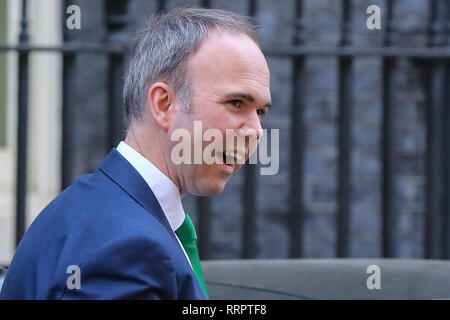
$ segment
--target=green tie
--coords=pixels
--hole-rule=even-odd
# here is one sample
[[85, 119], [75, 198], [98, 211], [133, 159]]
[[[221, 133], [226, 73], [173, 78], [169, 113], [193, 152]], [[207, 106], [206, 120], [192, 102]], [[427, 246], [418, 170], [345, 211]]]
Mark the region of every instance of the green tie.
[[188, 256], [192, 266], [194, 272], [200, 284], [207, 299], [209, 298], [203, 274], [197, 247], [196, 242], [197, 237], [193, 223], [188, 214], [186, 213], [184, 222], [175, 232], [180, 240]]

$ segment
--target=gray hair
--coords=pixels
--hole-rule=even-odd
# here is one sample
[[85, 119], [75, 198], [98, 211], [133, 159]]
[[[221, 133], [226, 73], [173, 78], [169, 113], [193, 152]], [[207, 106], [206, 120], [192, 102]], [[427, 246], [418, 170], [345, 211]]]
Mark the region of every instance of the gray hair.
[[134, 119], [142, 119], [142, 113], [150, 86], [156, 81], [165, 80], [171, 84], [175, 93], [182, 103], [184, 111], [189, 113], [192, 89], [186, 72], [188, 59], [196, 50], [211, 30], [225, 31], [249, 36], [258, 45], [258, 39], [256, 33], [256, 26], [251, 18], [234, 13], [216, 9], [188, 8], [178, 8], [164, 14], [157, 15], [147, 22], [147, 26], [138, 33], [136, 42], [125, 77], [123, 94], [128, 122]]

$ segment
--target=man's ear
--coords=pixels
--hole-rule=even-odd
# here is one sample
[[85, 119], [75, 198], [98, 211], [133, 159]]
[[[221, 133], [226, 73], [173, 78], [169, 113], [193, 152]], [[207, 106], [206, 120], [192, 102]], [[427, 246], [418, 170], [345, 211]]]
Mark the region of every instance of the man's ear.
[[148, 91], [146, 108], [148, 113], [149, 110], [156, 122], [163, 130], [168, 131], [170, 123], [170, 114], [172, 110], [175, 99], [176, 101], [174, 92], [172, 88], [168, 83], [162, 82], [156, 82], [151, 85]]

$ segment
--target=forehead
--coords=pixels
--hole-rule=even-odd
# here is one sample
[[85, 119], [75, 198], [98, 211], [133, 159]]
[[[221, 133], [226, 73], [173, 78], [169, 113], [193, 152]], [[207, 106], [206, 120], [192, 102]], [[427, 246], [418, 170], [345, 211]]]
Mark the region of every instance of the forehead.
[[188, 64], [188, 72], [190, 79], [193, 83], [195, 92], [207, 93], [210, 95], [219, 95], [231, 91], [235, 92], [240, 91], [246, 92], [254, 96], [258, 99], [270, 100], [270, 75], [268, 66], [263, 54], [257, 44], [250, 38], [243, 34], [236, 35], [226, 32], [211, 32], [207, 38], [203, 40], [196, 52], [190, 58]]

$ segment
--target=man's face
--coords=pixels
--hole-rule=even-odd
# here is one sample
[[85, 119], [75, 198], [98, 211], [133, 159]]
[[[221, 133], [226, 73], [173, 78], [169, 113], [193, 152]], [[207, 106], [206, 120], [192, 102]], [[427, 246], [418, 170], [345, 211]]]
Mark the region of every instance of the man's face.
[[[254, 150], [262, 134], [261, 119], [270, 106], [270, 78], [269, 71], [265, 58], [256, 44], [248, 36], [215, 32], [211, 32], [208, 38], [204, 40], [198, 49], [189, 59], [187, 72], [191, 86], [192, 95], [191, 104], [192, 112], [179, 112], [173, 126], [170, 131], [181, 128], [187, 129], [191, 133], [192, 141], [192, 152], [194, 143], [202, 145], [202, 152], [211, 141], [202, 141], [202, 137], [194, 135], [194, 121], [201, 121], [202, 132], [212, 128], [221, 133], [223, 149], [215, 150], [211, 155], [216, 158], [216, 163], [208, 164], [203, 161], [199, 164], [182, 164], [174, 167], [183, 194], [190, 193], [197, 195], [209, 196], [216, 195], [222, 192], [226, 183], [234, 173], [238, 171], [242, 165], [242, 157], [247, 159]], [[227, 146], [227, 136], [230, 132], [234, 132], [238, 135], [247, 137], [244, 144], [235, 142], [233, 147]], [[176, 142], [169, 142], [171, 149]], [[222, 162], [227, 154], [226, 164]], [[234, 155], [238, 158], [232, 159]]]

